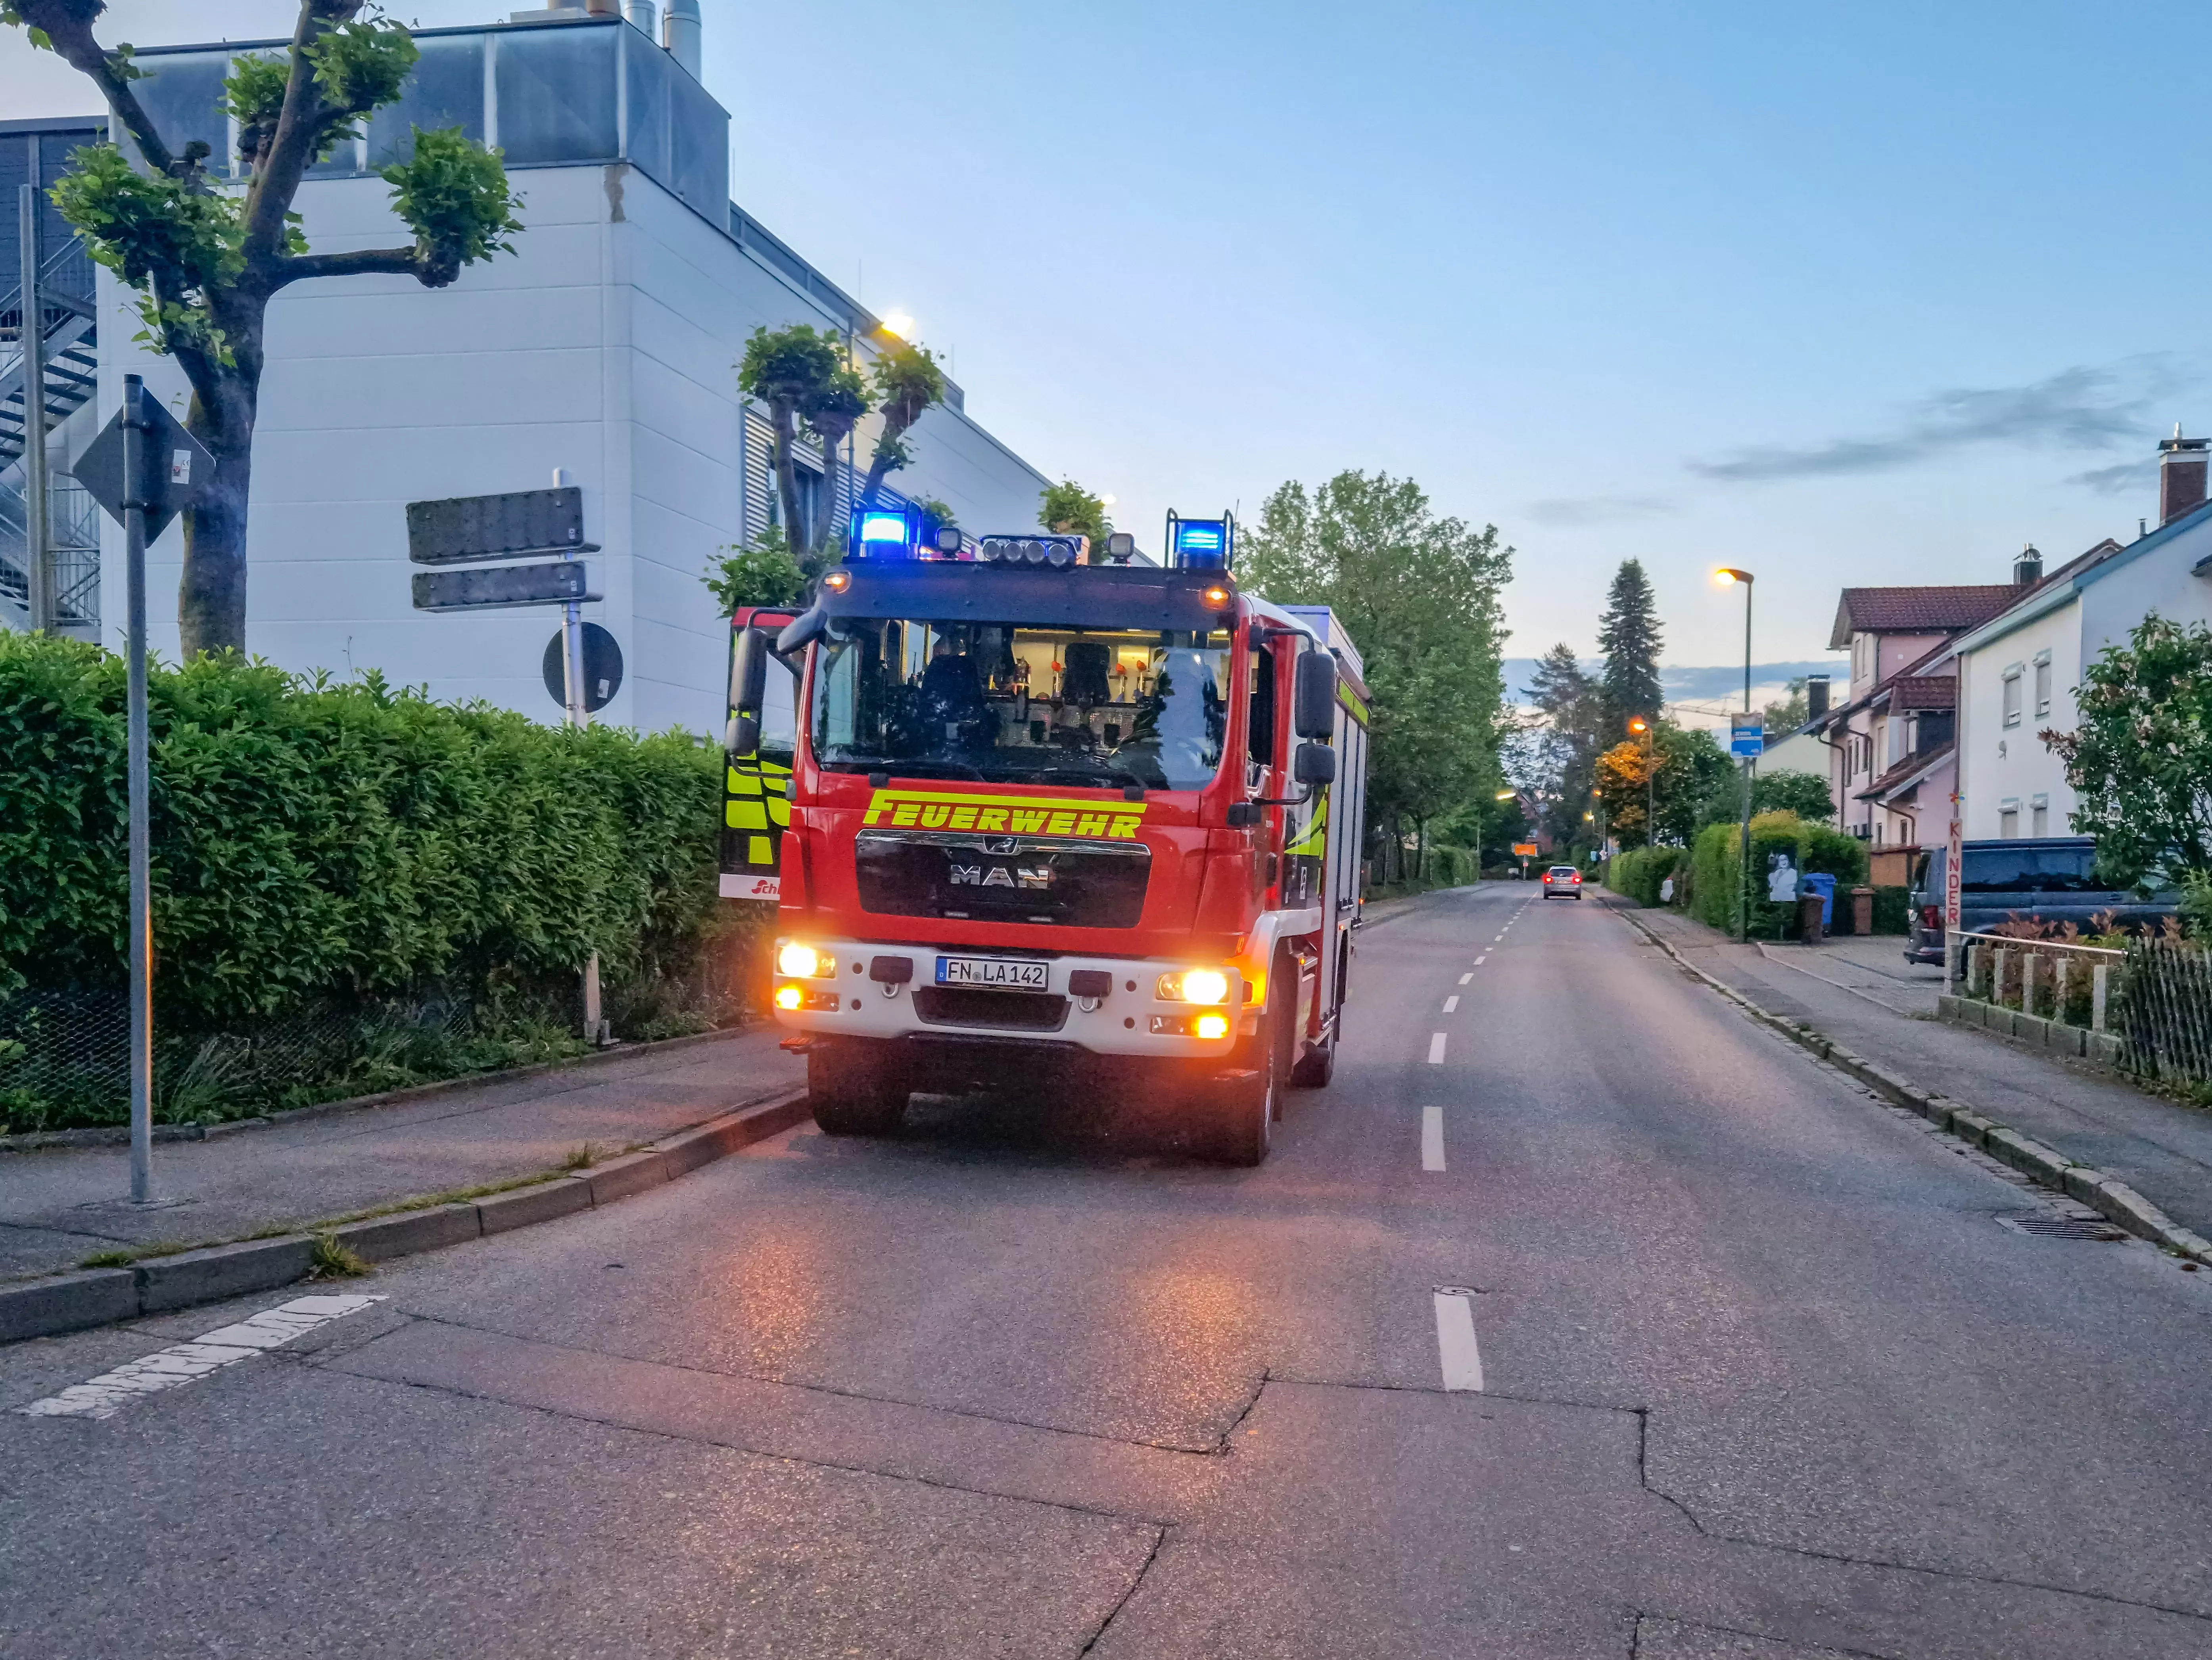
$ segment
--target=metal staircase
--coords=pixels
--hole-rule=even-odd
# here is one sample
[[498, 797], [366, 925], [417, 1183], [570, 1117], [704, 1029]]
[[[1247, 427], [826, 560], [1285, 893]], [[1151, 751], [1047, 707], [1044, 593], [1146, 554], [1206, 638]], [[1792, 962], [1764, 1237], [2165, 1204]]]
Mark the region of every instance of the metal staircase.
[[[0, 605], [18, 625], [27, 618], [28, 586], [25, 453], [29, 411], [38, 407], [50, 434], [96, 393], [97, 343], [94, 267], [82, 239], [74, 238], [41, 264], [38, 325], [44, 342], [44, 382], [35, 407], [27, 397], [24, 308], [21, 285], [0, 299]], [[64, 476], [51, 480], [49, 526], [58, 624], [66, 631], [98, 630], [99, 525], [82, 490]]]

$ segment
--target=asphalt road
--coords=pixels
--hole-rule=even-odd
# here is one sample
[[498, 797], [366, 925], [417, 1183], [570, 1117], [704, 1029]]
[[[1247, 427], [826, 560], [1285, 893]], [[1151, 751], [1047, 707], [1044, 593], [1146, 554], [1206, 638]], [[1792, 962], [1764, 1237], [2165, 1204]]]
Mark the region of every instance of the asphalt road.
[[[0, 1654], [88, 1656], [1415, 1657], [2203, 1656], [2212, 1652], [2212, 1285], [2142, 1245], [2033, 1237], [1997, 1220], [2065, 1212], [1753, 1026], [1594, 903], [1542, 905], [1510, 883], [1441, 896], [1364, 933], [1335, 1084], [1296, 1096], [1265, 1167], [1229, 1172], [1160, 1152], [1146, 1102], [931, 1102], [895, 1142], [835, 1142], [799, 1130], [609, 1210], [426, 1257], [334, 1288], [385, 1299], [235, 1364], [173, 1362], [205, 1373], [94, 1419], [0, 1412]], [[16, 1408], [288, 1299], [270, 1298], [0, 1351], [0, 1407]]]

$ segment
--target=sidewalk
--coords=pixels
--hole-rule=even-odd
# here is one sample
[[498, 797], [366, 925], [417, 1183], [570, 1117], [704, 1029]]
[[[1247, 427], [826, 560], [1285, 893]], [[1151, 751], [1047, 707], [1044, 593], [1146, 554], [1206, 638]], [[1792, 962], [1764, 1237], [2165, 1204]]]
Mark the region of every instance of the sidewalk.
[[1924, 1088], [1964, 1104], [2134, 1187], [2180, 1222], [2200, 1233], [2212, 1233], [2212, 1113], [2164, 1100], [2090, 1069], [1987, 1033], [1937, 1022], [1933, 1017], [1942, 970], [1905, 962], [1901, 936], [1844, 937], [1817, 947], [1767, 943], [1743, 945], [1678, 912], [1659, 908], [1639, 910], [1607, 895], [1693, 964], [1768, 1012], [1808, 1022], [1832, 1040]]
[[0, 1154], [0, 1281], [76, 1268], [88, 1257], [119, 1249], [230, 1241], [421, 1197], [548, 1172], [586, 1143], [603, 1158], [787, 1091], [804, 1081], [803, 1063], [777, 1048], [778, 1031], [764, 1026], [714, 1039], [642, 1048], [637, 1054], [520, 1079], [489, 1079], [425, 1099], [337, 1113], [211, 1140], [157, 1142], [153, 1151], [156, 1190], [168, 1203], [143, 1210], [129, 1204], [129, 1154], [125, 1147], [57, 1148]]

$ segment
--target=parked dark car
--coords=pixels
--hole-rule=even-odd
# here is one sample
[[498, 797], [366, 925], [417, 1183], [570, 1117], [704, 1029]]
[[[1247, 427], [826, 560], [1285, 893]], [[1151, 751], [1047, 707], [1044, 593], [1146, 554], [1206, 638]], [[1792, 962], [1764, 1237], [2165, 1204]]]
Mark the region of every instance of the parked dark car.
[[[2034, 920], [2052, 927], [2070, 922], [2085, 933], [2100, 931], [2100, 918], [2122, 925], [2153, 923], [2176, 913], [2174, 895], [2144, 898], [2131, 890], [2114, 889], [2095, 871], [2095, 841], [2090, 836], [1970, 841], [1962, 844], [1961, 930], [1977, 933], [2008, 920]], [[1911, 936], [1905, 955], [1910, 961], [1940, 964], [1944, 960], [1945, 848], [1923, 852], [1915, 866], [1911, 893]]]

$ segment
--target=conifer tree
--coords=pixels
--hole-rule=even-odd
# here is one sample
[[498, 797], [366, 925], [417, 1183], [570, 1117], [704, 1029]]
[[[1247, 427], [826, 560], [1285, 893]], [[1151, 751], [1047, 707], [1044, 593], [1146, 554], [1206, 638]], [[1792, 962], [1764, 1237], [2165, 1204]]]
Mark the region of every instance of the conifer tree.
[[1601, 615], [1598, 639], [1606, 661], [1601, 677], [1601, 733], [1610, 741], [1626, 735], [1627, 720], [1633, 716], [1656, 718], [1664, 705], [1658, 664], [1662, 638], [1651, 585], [1638, 560], [1624, 560], [1610, 586], [1607, 610]]

